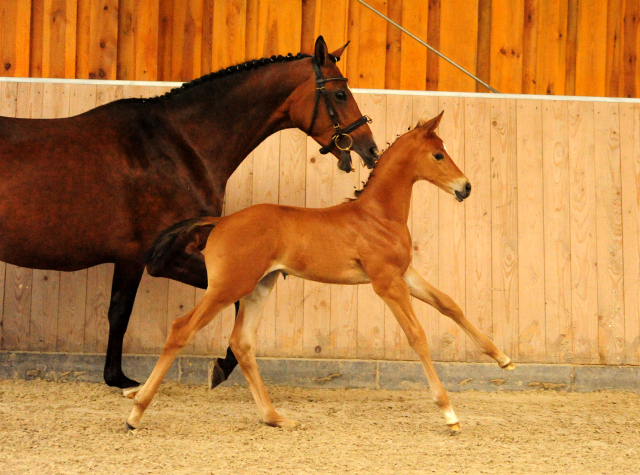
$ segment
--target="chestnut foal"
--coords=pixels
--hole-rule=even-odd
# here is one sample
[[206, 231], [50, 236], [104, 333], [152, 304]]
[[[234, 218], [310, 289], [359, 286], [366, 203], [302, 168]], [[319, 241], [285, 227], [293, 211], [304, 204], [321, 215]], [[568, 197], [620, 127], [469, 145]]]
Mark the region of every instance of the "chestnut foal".
[[423, 365], [435, 403], [442, 410], [446, 422], [454, 432], [461, 427], [431, 361], [426, 336], [411, 304], [411, 295], [427, 303], [454, 320], [472, 338], [482, 352], [495, 360], [504, 369], [514, 369], [511, 360], [472, 325], [452, 299], [426, 282], [411, 265], [412, 253], [411, 238], [407, 224], [413, 183], [419, 180], [429, 181], [462, 201], [470, 195], [471, 185], [446, 152], [443, 142], [434, 132], [443, 113], [400, 137], [381, 157], [365, 188], [356, 200], [323, 209], [308, 209], [266, 204], [252, 206], [224, 218], [202, 218], [180, 223], [158, 238], [150, 261], [162, 259], [162, 252], [180, 235], [202, 226], [214, 226], [203, 251], [208, 274], [208, 287], [201, 301], [186, 315], [174, 321], [162, 353], [150, 377], [135, 397], [135, 405], [127, 421], [127, 428], [136, 428], [176, 355], [196, 333], [211, 321], [223, 309], [239, 299], [240, 307], [229, 344], [237, 358], [264, 422], [272, 426], [292, 426], [296, 423], [279, 415], [273, 406], [259, 374], [255, 358], [256, 336], [263, 308], [280, 272], [324, 283], [355, 284], [371, 283], [374, 290], [389, 306]]

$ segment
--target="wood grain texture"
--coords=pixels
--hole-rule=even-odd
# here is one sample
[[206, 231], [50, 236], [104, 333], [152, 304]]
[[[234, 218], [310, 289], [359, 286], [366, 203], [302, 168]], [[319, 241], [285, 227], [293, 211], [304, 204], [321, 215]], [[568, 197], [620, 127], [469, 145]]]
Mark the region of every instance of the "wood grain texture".
[[[492, 271], [492, 245], [491, 169], [490, 100], [478, 98], [464, 98], [465, 107], [465, 165], [464, 172], [472, 185], [472, 195], [465, 202], [466, 266], [466, 302], [465, 306], [467, 319], [474, 324], [479, 331], [490, 338], [493, 338]], [[486, 356], [482, 355], [472, 341], [466, 338], [466, 359], [472, 361], [488, 361]]]
[[597, 316], [596, 218], [594, 152], [594, 124], [592, 103], [570, 102], [568, 106], [569, 116], [569, 144], [571, 213], [571, 267], [572, 289], [571, 312], [574, 331], [574, 355], [578, 363], [594, 363], [598, 361], [597, 354], [598, 325]]
[[[473, 74], [476, 72], [478, 25], [478, 0], [462, 0], [455, 2], [442, 2], [440, 13], [440, 51], [461, 66]], [[443, 59], [439, 59], [439, 90], [462, 91], [472, 92], [476, 90], [476, 81]], [[465, 48], [460, 48], [459, 44], [464, 44]]]
[[560, 95], [565, 93], [565, 81], [567, 38], [568, 1], [554, 2], [539, 1], [538, 4], [536, 32], [536, 51], [544, 51], [544, 54], [536, 54], [535, 58], [536, 62], [535, 75], [531, 80], [535, 83], [535, 87], [528, 91], [538, 94], [556, 94]]
[[517, 360], [525, 362], [541, 362], [546, 360], [545, 328], [544, 239], [543, 134], [542, 125], [542, 101], [517, 100], [517, 163], [518, 201], [517, 213], [518, 259], [518, 347]]
[[503, 351], [513, 357], [518, 354], [518, 345], [519, 324], [517, 311], [518, 307], [518, 290], [519, 286], [518, 273], [519, 262], [518, 255], [518, 207], [517, 162], [516, 148], [517, 144], [516, 101], [512, 99], [492, 101], [491, 116], [491, 139], [492, 199], [492, 292], [494, 319], [494, 342]]
[[575, 95], [604, 96], [606, 91], [606, 76], [602, 73], [606, 70], [607, 36], [607, 29], [603, 22], [607, 17], [607, 1], [593, 2], [582, 2], [578, 3], [576, 42], [576, 72]]
[[625, 326], [625, 363], [635, 365], [640, 364], [640, 190], [640, 109], [637, 104], [620, 104], [620, 133], [622, 206], [623, 241]]
[[118, 20], [118, 0], [78, 0], [76, 51], [76, 66], [75, 77], [80, 78], [103, 79], [116, 79], [117, 75]]
[[491, 67], [490, 84], [499, 91], [503, 93], [515, 93], [520, 92], [522, 81], [523, 32], [524, 16], [524, 0], [492, 0], [491, 5]]
[[[439, 193], [439, 202], [438, 249], [439, 255], [438, 278], [438, 289], [450, 296], [459, 305], [464, 313], [466, 309], [466, 258], [465, 205], [456, 201], [453, 196]], [[439, 99], [439, 109], [445, 111], [437, 132], [452, 159], [461, 170], [465, 170], [465, 154], [464, 99], [451, 97]], [[439, 340], [437, 344], [439, 348], [441, 358], [448, 361], [463, 361], [466, 356], [465, 335], [461, 328], [449, 318], [439, 314]]]
[[620, 121], [618, 104], [594, 103], [594, 110], [596, 190], [597, 265], [598, 299], [598, 348], [599, 362], [603, 364], [623, 364], [625, 359], [625, 333], [624, 314], [625, 310], [623, 280], [623, 250], [621, 190], [620, 137]]
[[568, 110], [566, 102], [556, 101], [545, 102], [542, 106], [544, 198], [544, 263], [546, 338], [547, 361], [562, 363], [573, 361], [573, 343], [574, 333], [571, 318], [571, 244], [570, 215]]

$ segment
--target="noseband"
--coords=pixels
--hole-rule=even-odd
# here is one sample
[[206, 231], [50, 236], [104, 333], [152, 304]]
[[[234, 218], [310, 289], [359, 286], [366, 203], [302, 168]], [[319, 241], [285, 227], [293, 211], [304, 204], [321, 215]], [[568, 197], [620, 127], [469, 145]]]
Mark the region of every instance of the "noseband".
[[[348, 134], [366, 123], [371, 123], [371, 118], [365, 115], [342, 129], [340, 125], [328, 93], [325, 87], [326, 83], [332, 81], [341, 81], [348, 82], [347, 78], [338, 77], [328, 78], [323, 78], [321, 70], [316, 61], [315, 56], [312, 56], [312, 63], [316, 77], [316, 91], [314, 108], [311, 123], [306, 133], [310, 136], [318, 114], [319, 104], [321, 95], [323, 97], [326, 105], [328, 114], [332, 121], [335, 131], [330, 143], [320, 149], [320, 154], [326, 154], [332, 151], [336, 146], [339, 150], [349, 152], [353, 143], [353, 138]], [[348, 145], [344, 148], [340, 146], [339, 141], [344, 137], [348, 138]]]

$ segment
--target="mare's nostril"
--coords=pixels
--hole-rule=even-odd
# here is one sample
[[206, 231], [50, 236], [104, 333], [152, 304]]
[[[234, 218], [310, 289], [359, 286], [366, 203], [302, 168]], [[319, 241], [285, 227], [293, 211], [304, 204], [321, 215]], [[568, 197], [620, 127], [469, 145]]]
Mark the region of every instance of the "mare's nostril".
[[373, 157], [378, 158], [379, 156], [379, 151], [377, 147], [378, 146], [372, 146], [369, 151]]

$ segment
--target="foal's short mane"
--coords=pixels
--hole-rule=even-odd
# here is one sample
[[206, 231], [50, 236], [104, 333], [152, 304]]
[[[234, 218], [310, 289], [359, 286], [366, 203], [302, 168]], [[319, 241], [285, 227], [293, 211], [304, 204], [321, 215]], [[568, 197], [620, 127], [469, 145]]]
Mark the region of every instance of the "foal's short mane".
[[[185, 83], [181, 86], [173, 89], [163, 95], [147, 98], [131, 98], [121, 99], [120, 102], [133, 102], [142, 103], [146, 102], [170, 99], [186, 90], [203, 83], [212, 81], [217, 79], [237, 72], [244, 71], [265, 65], [287, 61], [299, 60], [310, 57], [312, 55], [301, 53], [294, 55], [290, 53], [285, 56], [279, 55], [274, 55], [270, 57], [247, 61], [243, 63], [228, 67], [215, 72], [210, 73]], [[328, 54], [330, 61], [336, 62], [341, 58]]]

